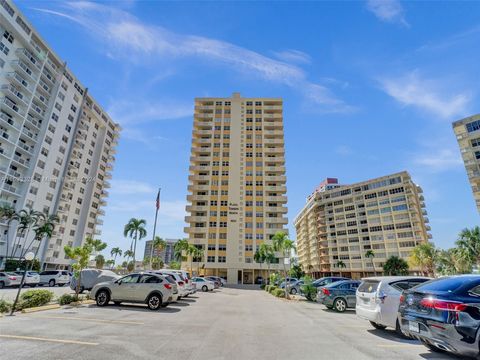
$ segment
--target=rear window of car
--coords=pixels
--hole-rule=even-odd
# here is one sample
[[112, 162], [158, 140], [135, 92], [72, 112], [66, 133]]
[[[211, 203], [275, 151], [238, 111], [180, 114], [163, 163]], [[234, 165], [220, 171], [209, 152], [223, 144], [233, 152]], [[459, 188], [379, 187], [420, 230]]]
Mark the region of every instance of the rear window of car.
[[458, 289], [467, 282], [469, 282], [468, 278], [462, 277], [451, 277], [449, 278], [444, 278], [432, 280], [418, 286], [415, 288], [421, 291], [438, 291], [453, 292]]
[[380, 282], [376, 280], [365, 280], [367, 281], [363, 281], [358, 288], [358, 292], [367, 293], [372, 293], [376, 292], [377, 289]]
[[61, 275], [68, 275], [68, 272], [64, 271], [63, 272], [62, 270]]

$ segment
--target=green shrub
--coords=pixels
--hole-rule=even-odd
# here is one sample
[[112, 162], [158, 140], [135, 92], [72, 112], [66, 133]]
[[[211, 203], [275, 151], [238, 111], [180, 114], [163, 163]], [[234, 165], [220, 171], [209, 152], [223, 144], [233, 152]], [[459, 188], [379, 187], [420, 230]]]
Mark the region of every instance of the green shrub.
[[275, 287], [277, 286], [272, 285], [269, 290], [269, 294], [270, 292], [272, 295], [273, 291], [274, 291], [279, 288]]
[[2, 299], [0, 299], [0, 313], [5, 313], [10, 311], [11, 309], [11, 304], [6, 301]]
[[308, 301], [314, 301], [316, 300], [317, 290], [312, 284], [313, 280], [311, 277], [307, 276], [303, 277], [304, 285], [301, 286], [301, 290]]
[[59, 304], [62, 305], [66, 305], [71, 303], [75, 301], [76, 301], [76, 299], [75, 295], [67, 294], [62, 294], [58, 299]]
[[265, 284], [261, 284], [260, 287], [260, 289], [265, 289], [266, 285]]
[[285, 290], [280, 288], [276, 288], [272, 293], [272, 295], [276, 296], [277, 297], [285, 297]]
[[24, 293], [21, 296], [19, 304], [17, 306], [17, 310], [34, 307], [46, 305], [52, 300], [54, 296], [53, 292], [46, 290], [29, 290]]

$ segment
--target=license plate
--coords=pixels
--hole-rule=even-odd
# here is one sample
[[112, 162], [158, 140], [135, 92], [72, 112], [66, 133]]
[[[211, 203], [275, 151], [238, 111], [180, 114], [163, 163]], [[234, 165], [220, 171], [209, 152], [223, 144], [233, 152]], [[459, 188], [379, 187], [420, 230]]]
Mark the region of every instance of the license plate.
[[409, 321], [409, 329], [410, 331], [419, 333], [420, 331], [419, 327], [419, 323], [415, 322]]

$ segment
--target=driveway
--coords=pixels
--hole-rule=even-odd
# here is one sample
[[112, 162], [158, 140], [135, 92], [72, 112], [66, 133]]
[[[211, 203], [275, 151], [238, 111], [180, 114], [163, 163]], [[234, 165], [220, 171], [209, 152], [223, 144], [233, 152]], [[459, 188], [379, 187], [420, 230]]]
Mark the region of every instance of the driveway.
[[256, 359], [356, 359], [447, 359], [451, 357], [431, 353], [416, 341], [400, 340], [393, 331], [374, 330], [368, 322], [358, 319], [352, 310], [341, 314], [330, 311], [315, 303], [286, 301], [259, 290], [226, 288], [207, 293], [200, 293], [155, 312], [150, 311], [140, 305], [124, 305], [101, 308], [91, 305], [78, 308], [66, 307], [56, 310], [0, 318], [0, 350], [11, 359], [36, 359], [169, 359], [175, 360]]

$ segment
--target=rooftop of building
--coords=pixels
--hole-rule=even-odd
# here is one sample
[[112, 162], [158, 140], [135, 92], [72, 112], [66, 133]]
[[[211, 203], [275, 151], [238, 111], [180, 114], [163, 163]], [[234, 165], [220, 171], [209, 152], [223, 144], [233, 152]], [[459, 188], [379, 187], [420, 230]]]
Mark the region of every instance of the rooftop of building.
[[242, 97], [240, 93], [238, 92], [234, 92], [231, 97], [197, 97], [196, 96], [195, 101], [212, 101], [221, 99], [224, 100], [240, 99], [249, 100], [254, 100], [275, 101], [283, 101], [283, 99], [279, 97]]
[[476, 114], [453, 122], [452, 125], [454, 127], [464, 125], [472, 121], [480, 120], [480, 114]]

